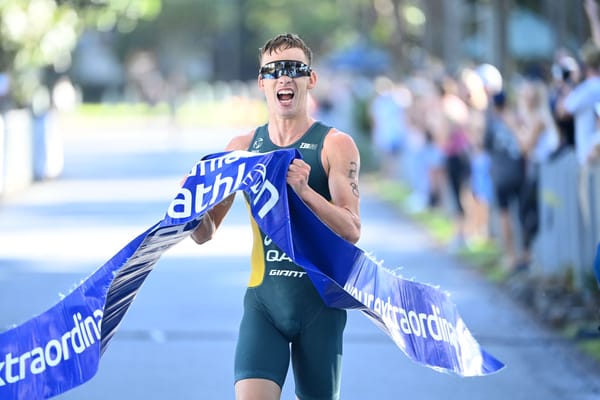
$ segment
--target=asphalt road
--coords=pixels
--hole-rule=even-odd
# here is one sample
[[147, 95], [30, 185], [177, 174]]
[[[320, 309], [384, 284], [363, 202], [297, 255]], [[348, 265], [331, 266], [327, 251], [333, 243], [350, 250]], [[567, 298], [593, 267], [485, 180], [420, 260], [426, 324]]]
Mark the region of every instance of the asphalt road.
[[[87, 125], [64, 132], [65, 170], [61, 177], [35, 186], [0, 203], [0, 329], [5, 329], [42, 312], [58, 301], [60, 296], [100, 266], [137, 235], [161, 219], [184, 174], [202, 155], [220, 150], [231, 135], [242, 130], [231, 129], [191, 129], [174, 136], [162, 125], [150, 122], [146, 126], [101, 128]], [[363, 187], [361, 208], [363, 229], [359, 247], [371, 252], [388, 267], [399, 268], [403, 276], [436, 285], [449, 292], [467, 326], [484, 349], [507, 364], [505, 369], [489, 377], [464, 378], [437, 372], [409, 361], [388, 337], [358, 312], [350, 312], [345, 337], [342, 395], [343, 400], [429, 399], [544, 400], [590, 400], [600, 398], [600, 370], [577, 352], [574, 347], [540, 325], [505, 293], [444, 252], [422, 231]], [[148, 278], [101, 360], [99, 372], [93, 379], [57, 398], [68, 400], [125, 399], [233, 399], [232, 363], [244, 289], [249, 276], [250, 234], [246, 209], [239, 198], [214, 240], [200, 247], [187, 240], [165, 253]], [[288, 377], [282, 399], [293, 399], [293, 379]]]

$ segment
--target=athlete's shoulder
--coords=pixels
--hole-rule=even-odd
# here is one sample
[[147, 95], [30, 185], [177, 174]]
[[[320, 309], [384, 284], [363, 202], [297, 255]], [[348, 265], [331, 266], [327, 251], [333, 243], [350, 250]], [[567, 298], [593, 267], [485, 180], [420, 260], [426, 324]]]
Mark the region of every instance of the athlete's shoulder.
[[323, 143], [323, 167], [328, 174], [330, 173], [332, 166], [346, 166], [350, 163], [356, 166], [360, 165], [360, 154], [357, 146], [352, 136], [342, 131], [332, 127], [327, 134]]
[[328, 132], [324, 140], [324, 147], [329, 147], [333, 148], [337, 147], [348, 148], [348, 147], [352, 148], [356, 147], [355, 141], [351, 135], [338, 129], [334, 127], [331, 127]]
[[233, 137], [226, 146], [225, 151], [242, 150], [246, 151], [249, 147], [256, 130], [254, 129], [246, 133]]

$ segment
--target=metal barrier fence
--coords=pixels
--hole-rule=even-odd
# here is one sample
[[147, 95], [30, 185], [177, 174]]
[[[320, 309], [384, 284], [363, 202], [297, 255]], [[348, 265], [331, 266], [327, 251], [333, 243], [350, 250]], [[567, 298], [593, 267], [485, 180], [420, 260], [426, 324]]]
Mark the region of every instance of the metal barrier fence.
[[59, 176], [63, 168], [63, 146], [61, 136], [55, 127], [50, 113], [40, 116], [33, 116], [29, 110], [17, 109], [0, 114], [0, 199], [26, 189], [35, 181], [40, 181]]
[[596, 244], [600, 241], [600, 165], [584, 168], [580, 167], [574, 152], [568, 152], [556, 160], [543, 165], [541, 169], [539, 193], [540, 215], [540, 226], [534, 251], [537, 262], [533, 272], [545, 278], [563, 278], [571, 276], [576, 289], [583, 289], [586, 281], [593, 275], [593, 262]]
[[[567, 151], [558, 158], [541, 166], [538, 196], [539, 206], [539, 230], [532, 250], [535, 260], [531, 270], [535, 277], [543, 279], [570, 279], [576, 289], [582, 290], [594, 275], [593, 264], [596, 247], [600, 240], [600, 163], [586, 168], [580, 167], [574, 151]], [[427, 169], [425, 158], [421, 152], [409, 149], [402, 155], [401, 163], [403, 167], [398, 177], [408, 185], [412, 192], [408, 205], [416, 210], [421, 210], [427, 208], [426, 197], [429, 187], [426, 173]], [[521, 237], [518, 208], [518, 204], [511, 204], [511, 213], [513, 220], [514, 247], [520, 252]], [[492, 201], [490, 212], [489, 228], [491, 233], [497, 240], [501, 240], [498, 211], [496, 205]], [[452, 214], [451, 196], [445, 192], [442, 201], [442, 208], [448, 215]], [[418, 172], [418, 177], [413, 175]]]
[[1, 195], [9, 195], [27, 188], [33, 181], [33, 135], [30, 114], [28, 110], [11, 110], [0, 116], [3, 121], [1, 125], [3, 129], [2, 136], [3, 138], [2, 153], [0, 153], [0, 161], [3, 165], [2, 170], [2, 188]]

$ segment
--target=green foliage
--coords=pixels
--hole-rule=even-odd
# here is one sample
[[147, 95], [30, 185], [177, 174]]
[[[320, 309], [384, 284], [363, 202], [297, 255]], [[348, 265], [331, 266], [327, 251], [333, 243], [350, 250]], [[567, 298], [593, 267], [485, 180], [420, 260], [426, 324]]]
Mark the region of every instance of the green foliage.
[[11, 75], [13, 96], [18, 103], [26, 104], [42, 80], [42, 68], [51, 67], [58, 72], [63, 72], [70, 66], [71, 55], [80, 35], [87, 27], [101, 30], [122, 29], [131, 29], [139, 19], [155, 18], [161, 10], [161, 0], [98, 0], [94, 1], [74, 0], [1, 0], [0, 5], [0, 71]]
[[246, 2], [247, 12], [243, 22], [249, 30], [256, 32], [258, 38], [263, 41], [281, 32], [294, 32], [300, 34], [311, 46], [317, 52], [324, 52], [343, 45], [350, 39], [356, 38], [359, 25], [359, 20], [364, 11], [372, 8], [372, 1], [358, 0], [324, 0], [312, 3], [308, 7], [306, 2], [287, 0], [257, 0]]
[[597, 361], [600, 362], [600, 339], [595, 339], [597, 340], [592, 340], [580, 342], [579, 345], [582, 350], [587, 354], [588, 354], [592, 357]]

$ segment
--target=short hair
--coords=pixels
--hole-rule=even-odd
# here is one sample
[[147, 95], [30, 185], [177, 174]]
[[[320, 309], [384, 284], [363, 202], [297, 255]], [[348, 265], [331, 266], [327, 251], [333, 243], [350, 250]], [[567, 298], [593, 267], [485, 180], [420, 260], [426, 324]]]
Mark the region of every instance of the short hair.
[[582, 58], [586, 66], [595, 70], [600, 70], [600, 49], [592, 42], [588, 41], [581, 49]]
[[266, 42], [259, 50], [259, 64], [261, 63], [263, 55], [267, 54], [271, 55], [273, 52], [293, 48], [298, 48], [302, 50], [307, 57], [309, 67], [312, 62], [312, 51], [298, 35], [293, 33], [284, 33], [276, 36]]

